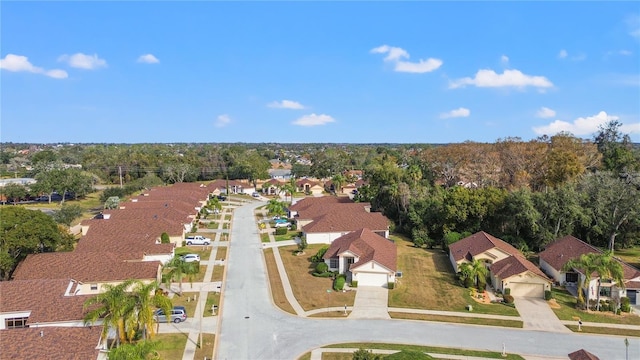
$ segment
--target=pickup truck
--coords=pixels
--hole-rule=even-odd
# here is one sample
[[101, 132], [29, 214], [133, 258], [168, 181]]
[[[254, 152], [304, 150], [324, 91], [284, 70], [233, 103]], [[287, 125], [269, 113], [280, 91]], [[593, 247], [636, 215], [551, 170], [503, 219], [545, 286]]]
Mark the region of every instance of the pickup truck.
[[186, 244], [189, 245], [210, 245], [212, 239], [204, 237], [200, 235], [196, 235], [194, 236], [190, 236], [185, 239]]

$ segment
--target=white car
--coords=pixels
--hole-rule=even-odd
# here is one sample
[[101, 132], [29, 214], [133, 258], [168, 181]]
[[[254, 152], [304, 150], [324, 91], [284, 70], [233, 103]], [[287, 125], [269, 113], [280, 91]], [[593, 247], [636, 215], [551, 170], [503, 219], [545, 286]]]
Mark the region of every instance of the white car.
[[275, 224], [275, 228], [286, 227], [291, 227], [291, 224], [288, 222], [278, 222]]
[[212, 239], [201, 236], [190, 236], [185, 239], [187, 245], [210, 245]]
[[200, 262], [200, 256], [197, 254], [186, 254], [180, 257], [185, 262], [189, 263], [190, 262]]

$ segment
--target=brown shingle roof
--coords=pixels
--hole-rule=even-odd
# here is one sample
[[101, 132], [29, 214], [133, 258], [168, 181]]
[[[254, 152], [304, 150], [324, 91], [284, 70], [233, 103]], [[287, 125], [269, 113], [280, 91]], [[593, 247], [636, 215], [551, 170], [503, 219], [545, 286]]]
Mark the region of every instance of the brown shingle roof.
[[506, 279], [512, 276], [520, 274], [529, 271], [548, 281], [551, 281], [537, 266], [524, 258], [523, 256], [516, 254], [498, 261], [489, 266], [492, 274], [502, 279]]
[[[84, 302], [92, 296], [88, 295], [72, 295], [77, 283], [70, 279], [39, 279], [35, 280], [17, 280], [0, 282], [0, 313], [7, 313], [25, 311], [30, 311], [28, 324], [59, 322], [64, 321], [78, 321], [83, 319], [85, 313], [83, 307]], [[69, 294], [66, 294], [68, 288], [70, 288]]]
[[386, 231], [389, 227], [389, 220], [382, 214], [377, 212], [371, 213], [365, 211], [359, 212], [342, 209], [339, 211], [331, 212], [317, 217], [310, 223], [303, 227], [304, 233], [315, 233], [338, 232], [354, 231], [363, 228], [368, 228], [374, 231]]
[[359, 266], [363, 265], [371, 261], [374, 261], [390, 270], [395, 272], [397, 264], [397, 250], [394, 242], [376, 234], [367, 228], [363, 228], [349, 233], [334, 240], [329, 248], [323, 257], [325, 259], [335, 258], [345, 251], [350, 251], [359, 257], [358, 262], [352, 265], [351, 269], [355, 270]]
[[[557, 271], [562, 271], [563, 267], [569, 260], [577, 258], [583, 254], [594, 253], [600, 254], [603, 251], [593, 246], [588, 244], [583, 241], [572, 236], [568, 235], [557, 240], [547, 246], [544, 251], [539, 254], [540, 259], [545, 261]], [[625, 280], [631, 280], [640, 277], [640, 270], [620, 260], [616, 259], [621, 265], [623, 269], [623, 275]]]
[[456, 261], [461, 260], [469, 255], [474, 256], [493, 248], [497, 248], [505, 252], [510, 255], [521, 254], [518, 250], [511, 245], [483, 231], [481, 231], [454, 243], [449, 246], [450, 252]]
[[67, 279], [71, 278], [84, 283], [97, 282], [122, 281], [127, 279], [156, 280], [160, 263], [159, 261], [126, 261], [121, 254], [98, 252], [74, 252], [41, 253], [28, 255], [26, 259], [18, 265], [13, 275], [14, 280], [47, 279]]
[[90, 327], [40, 327], [0, 330], [0, 346], [3, 359], [55, 359], [84, 360], [97, 359], [99, 354], [98, 346], [102, 330], [102, 326], [94, 326]]
[[599, 360], [599, 357], [598, 357], [591, 353], [583, 349], [568, 354], [569, 359], [572, 360]]

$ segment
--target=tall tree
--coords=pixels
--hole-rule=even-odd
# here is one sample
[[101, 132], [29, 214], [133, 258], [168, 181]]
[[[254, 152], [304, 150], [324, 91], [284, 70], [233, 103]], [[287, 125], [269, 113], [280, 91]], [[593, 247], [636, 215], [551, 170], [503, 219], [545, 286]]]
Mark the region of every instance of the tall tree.
[[599, 126], [599, 132], [595, 135], [594, 142], [599, 150], [602, 154], [603, 169], [620, 173], [640, 170], [640, 160], [637, 154], [634, 154], [631, 140], [628, 134], [623, 134], [620, 130], [622, 123], [617, 120], [612, 120], [604, 124]]
[[14, 183], [9, 183], [4, 186], [0, 187], [0, 194], [6, 198], [7, 202], [11, 201], [15, 203], [26, 197], [27, 193], [27, 190], [25, 186], [20, 184]]
[[186, 276], [189, 281], [192, 282], [195, 276], [199, 271], [199, 264], [196, 262], [186, 262], [178, 256], [177, 256], [164, 266], [169, 270], [167, 274], [166, 279], [168, 285], [171, 281], [178, 280], [179, 284], [179, 293], [182, 294], [182, 290], [183, 278]]
[[19, 206], [2, 206], [0, 210], [0, 275], [3, 280], [9, 280], [18, 263], [24, 259], [29, 254], [45, 252], [72, 250], [74, 239], [65, 229], [60, 228], [50, 216], [38, 210], [28, 210]]
[[162, 291], [158, 282], [156, 281], [146, 284], [138, 281], [134, 284], [131, 295], [133, 297], [134, 311], [136, 323], [136, 330], [142, 329], [143, 335], [143, 339], [153, 338], [155, 334], [155, 327], [153, 315], [156, 308], [162, 308], [165, 314], [170, 314], [172, 307], [171, 301]]
[[85, 324], [92, 324], [101, 319], [103, 320], [103, 329], [102, 338], [106, 339], [110, 329], [115, 329], [117, 334], [116, 339], [116, 344], [125, 343], [126, 339], [125, 318], [131, 316], [133, 308], [132, 298], [127, 293], [128, 288], [135, 284], [135, 280], [131, 279], [116, 285], [108, 284], [103, 285], [103, 292], [86, 300], [84, 304], [85, 309], [89, 309], [84, 318]]

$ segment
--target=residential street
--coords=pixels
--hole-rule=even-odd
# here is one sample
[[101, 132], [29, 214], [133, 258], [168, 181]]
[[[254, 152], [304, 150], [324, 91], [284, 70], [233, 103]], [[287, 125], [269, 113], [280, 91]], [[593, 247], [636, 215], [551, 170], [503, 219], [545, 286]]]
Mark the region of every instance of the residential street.
[[[218, 331], [216, 359], [295, 359], [307, 351], [333, 343], [350, 342], [388, 342], [500, 351], [505, 347], [507, 352], [525, 355], [565, 357], [571, 352], [583, 348], [605, 359], [625, 359], [624, 337], [601, 335], [547, 332], [521, 329], [403, 320], [337, 319], [317, 319], [297, 317], [280, 310], [273, 305], [269, 292], [261, 241], [253, 214], [254, 209], [265, 203], [255, 202], [235, 209], [227, 257], [227, 267], [226, 282], [223, 286], [223, 302]], [[636, 338], [630, 338], [629, 359], [640, 359], [640, 341]]]

